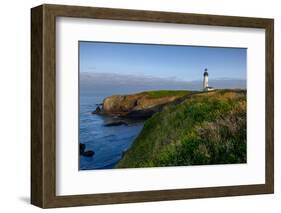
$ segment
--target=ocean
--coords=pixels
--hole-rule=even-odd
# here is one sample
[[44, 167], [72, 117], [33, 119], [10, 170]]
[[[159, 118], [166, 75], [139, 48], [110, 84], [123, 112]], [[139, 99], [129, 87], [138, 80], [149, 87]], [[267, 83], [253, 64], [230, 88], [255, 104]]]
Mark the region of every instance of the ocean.
[[116, 126], [104, 126], [105, 124], [110, 123], [119, 118], [113, 118], [113, 117], [97, 115], [91, 113], [96, 109], [97, 105], [101, 103], [105, 97], [100, 95], [99, 96], [86, 94], [80, 94], [80, 113], [79, 126], [79, 142], [86, 145], [86, 150], [91, 150], [95, 152], [94, 156], [90, 157], [81, 156], [81, 154], [79, 158], [79, 169], [82, 170], [105, 169], [115, 168], [114, 167], [120, 160], [124, 151], [128, 150], [137, 136], [140, 132], [143, 127], [143, 122], [140, 121], [136, 122], [130, 121], [126, 121], [128, 124], [128, 126], [124, 125]]

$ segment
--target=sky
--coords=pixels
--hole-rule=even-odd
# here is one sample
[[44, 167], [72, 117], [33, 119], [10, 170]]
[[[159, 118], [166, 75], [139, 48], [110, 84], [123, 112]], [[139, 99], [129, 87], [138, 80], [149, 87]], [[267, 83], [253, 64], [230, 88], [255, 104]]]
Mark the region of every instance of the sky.
[[118, 43], [94, 42], [89, 42], [79, 41], [79, 60], [80, 72], [97, 73], [112, 73], [126, 75], [141, 75], [187, 81], [201, 80], [203, 76], [204, 69], [207, 68], [209, 73], [209, 79], [221, 79], [225, 78], [230, 79], [246, 79], [246, 68], [247, 48], [227, 48], [172, 45], [140, 44]]

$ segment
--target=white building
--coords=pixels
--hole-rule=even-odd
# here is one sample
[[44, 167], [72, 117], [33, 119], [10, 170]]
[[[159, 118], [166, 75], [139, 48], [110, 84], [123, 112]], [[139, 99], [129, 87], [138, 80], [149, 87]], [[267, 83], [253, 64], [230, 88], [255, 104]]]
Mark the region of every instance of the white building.
[[208, 72], [207, 68], [205, 68], [203, 76], [203, 91], [211, 91], [215, 89], [213, 87], [209, 87], [208, 82]]

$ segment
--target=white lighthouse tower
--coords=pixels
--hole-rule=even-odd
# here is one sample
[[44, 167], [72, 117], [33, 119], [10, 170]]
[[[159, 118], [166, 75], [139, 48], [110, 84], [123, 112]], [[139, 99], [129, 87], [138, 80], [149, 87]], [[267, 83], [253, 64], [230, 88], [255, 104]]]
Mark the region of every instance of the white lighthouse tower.
[[210, 91], [215, 89], [213, 87], [209, 87], [208, 84], [208, 74], [209, 76], [207, 68], [204, 69], [203, 80], [203, 91]]
[[203, 76], [203, 90], [206, 91], [208, 87], [208, 72], [207, 68], [205, 68]]

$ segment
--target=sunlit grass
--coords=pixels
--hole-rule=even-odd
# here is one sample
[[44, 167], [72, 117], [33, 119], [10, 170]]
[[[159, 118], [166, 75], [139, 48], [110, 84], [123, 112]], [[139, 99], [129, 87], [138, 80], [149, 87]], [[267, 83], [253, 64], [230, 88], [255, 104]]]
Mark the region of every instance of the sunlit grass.
[[179, 97], [187, 95], [193, 92], [186, 90], [158, 90], [156, 91], [147, 91], [142, 93], [148, 96], [147, 97], [152, 99], [157, 98], [168, 97], [173, 96], [177, 96]]

